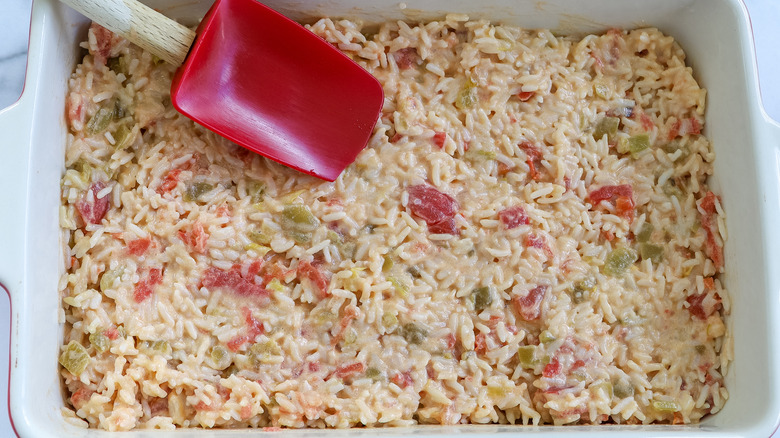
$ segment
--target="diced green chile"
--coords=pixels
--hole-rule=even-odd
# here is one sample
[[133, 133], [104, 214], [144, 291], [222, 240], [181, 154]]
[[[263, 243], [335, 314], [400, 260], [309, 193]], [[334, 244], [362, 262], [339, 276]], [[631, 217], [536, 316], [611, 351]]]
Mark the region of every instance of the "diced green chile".
[[262, 201], [263, 197], [266, 187], [265, 183], [261, 181], [251, 180], [247, 184], [246, 189], [247, 193], [250, 197], [253, 204]]
[[623, 247], [619, 247], [610, 252], [607, 257], [603, 269], [605, 274], [614, 277], [618, 277], [623, 275], [633, 263], [637, 261], [638, 257], [637, 253], [632, 249]]
[[659, 400], [651, 400], [651, 406], [656, 410], [662, 412], [677, 412], [681, 409], [679, 404], [673, 401]]
[[86, 131], [88, 135], [92, 135], [100, 133], [106, 130], [114, 116], [113, 107], [111, 109], [104, 107], [100, 107], [97, 111], [90, 119], [87, 123], [86, 127]]
[[91, 344], [97, 353], [102, 353], [106, 351], [110, 348], [110, 339], [106, 336], [101, 333], [96, 332], [89, 335], [89, 340]]
[[89, 355], [84, 347], [79, 343], [75, 341], [71, 341], [66, 347], [60, 356], [59, 363], [71, 373], [77, 376], [81, 374], [86, 368], [90, 359]]
[[219, 371], [224, 370], [230, 366], [232, 362], [232, 358], [230, 352], [220, 345], [215, 345], [210, 348], [208, 365], [214, 369]]
[[581, 303], [587, 300], [589, 293], [595, 289], [596, 285], [596, 281], [594, 277], [587, 277], [574, 283], [570, 293], [572, 300], [575, 304]]
[[183, 196], [184, 201], [190, 202], [195, 201], [199, 201], [202, 196], [215, 188], [214, 185], [208, 183], [202, 182], [196, 182], [188, 185]]
[[119, 278], [121, 274], [121, 271], [118, 267], [117, 269], [113, 269], [105, 271], [102, 275], [100, 281], [99, 285], [101, 292], [105, 292], [112, 288], [117, 278]]
[[401, 334], [408, 343], [417, 345], [425, 341], [428, 334], [426, 330], [418, 325], [414, 323], [408, 323], [403, 326], [401, 330]]
[[377, 379], [381, 377], [381, 372], [378, 368], [372, 367], [368, 367], [365, 372], [365, 376], [368, 378], [376, 380]]
[[389, 272], [392, 268], [394, 264], [393, 257], [389, 254], [385, 254], [384, 259], [382, 267], [382, 271], [385, 272]]
[[650, 142], [648, 134], [640, 134], [630, 137], [628, 140], [628, 148], [631, 155], [635, 157], [641, 152], [650, 147]]
[[612, 142], [618, 130], [620, 119], [616, 117], [603, 117], [597, 124], [594, 130], [593, 135], [594, 140], [600, 140], [604, 135], [608, 135], [608, 141]]
[[647, 242], [650, 240], [651, 236], [654, 231], [654, 226], [646, 221], [642, 226], [639, 231], [636, 235], [637, 242]]
[[550, 343], [556, 340], [555, 336], [550, 332], [546, 330], [545, 330], [540, 333], [539, 337], [539, 341], [544, 344]]
[[475, 289], [472, 293], [472, 297], [475, 310], [479, 312], [489, 307], [493, 301], [493, 298], [489, 287], [484, 286]]
[[247, 237], [253, 242], [262, 245], [266, 245], [270, 244], [273, 236], [263, 230], [259, 230], [255, 229], [248, 232]]
[[307, 243], [311, 238], [312, 233], [316, 230], [320, 222], [312, 213], [308, 206], [296, 204], [285, 206], [281, 214], [281, 219], [280, 224], [283, 230], [297, 243]]
[[533, 368], [539, 361], [535, 357], [536, 346], [531, 345], [517, 347], [518, 351], [517, 355], [519, 363], [525, 368]]
[[659, 263], [663, 258], [664, 252], [664, 248], [661, 246], [648, 243], [640, 243], [639, 247], [640, 251], [641, 258], [644, 260], [650, 259], [655, 263]]
[[622, 398], [630, 397], [634, 395], [634, 388], [627, 379], [623, 378], [613, 383], [613, 392], [615, 397]]
[[130, 141], [132, 132], [132, 129], [128, 128], [125, 124], [120, 124], [117, 128], [112, 134], [112, 136], [114, 139], [114, 148], [118, 150], [122, 150], [126, 148], [130, 145]]
[[117, 74], [127, 74], [127, 71], [124, 65], [124, 59], [120, 56], [108, 58], [106, 63], [110, 70]]
[[477, 90], [476, 86], [472, 81], [468, 81], [461, 89], [458, 94], [455, 103], [456, 107], [462, 110], [472, 107], [477, 101]]

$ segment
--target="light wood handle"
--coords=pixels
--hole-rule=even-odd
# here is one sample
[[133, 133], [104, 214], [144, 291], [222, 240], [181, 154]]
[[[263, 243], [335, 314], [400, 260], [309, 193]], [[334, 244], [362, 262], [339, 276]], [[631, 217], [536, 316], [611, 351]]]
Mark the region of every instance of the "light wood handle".
[[125, 38], [162, 59], [178, 67], [184, 60], [195, 37], [195, 32], [135, 0], [60, 0], [64, 3], [101, 25]]

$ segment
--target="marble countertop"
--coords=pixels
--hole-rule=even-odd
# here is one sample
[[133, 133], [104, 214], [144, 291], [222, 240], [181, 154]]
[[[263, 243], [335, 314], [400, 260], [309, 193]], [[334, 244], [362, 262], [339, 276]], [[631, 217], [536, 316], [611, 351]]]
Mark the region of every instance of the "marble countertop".
[[[4, 108], [17, 100], [23, 88], [29, 21], [32, 0], [3, 0], [0, 9], [0, 109]], [[777, 49], [780, 45], [780, 26], [776, 26], [780, 18], [780, 2], [773, 0], [743, 0], [747, 6], [751, 17], [754, 32], [758, 62], [761, 92], [764, 106], [767, 112], [773, 119], [780, 121], [780, 65]], [[9, 437], [14, 436], [8, 416], [7, 399], [7, 380], [1, 377], [8, 375], [10, 322], [9, 317], [9, 301], [6, 294], [0, 293], [0, 437]]]

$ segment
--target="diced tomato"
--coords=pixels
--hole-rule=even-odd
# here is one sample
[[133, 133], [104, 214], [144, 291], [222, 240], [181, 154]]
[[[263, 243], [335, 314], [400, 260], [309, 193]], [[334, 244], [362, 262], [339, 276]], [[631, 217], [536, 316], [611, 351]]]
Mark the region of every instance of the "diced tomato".
[[311, 372], [318, 372], [320, 369], [320, 365], [318, 361], [316, 361], [308, 363], [308, 370]]
[[456, 338], [454, 334], [451, 333], [444, 337], [445, 344], [447, 349], [451, 350], [455, 347], [456, 343]]
[[328, 288], [330, 280], [323, 272], [308, 261], [301, 261], [298, 266], [298, 273], [300, 277], [308, 279], [314, 288], [315, 294], [319, 299], [327, 298], [330, 294]]
[[213, 267], [209, 267], [204, 273], [202, 284], [209, 289], [218, 288], [227, 289], [240, 296], [245, 297], [259, 298], [263, 303], [267, 303], [270, 299], [270, 292], [248, 279], [242, 277], [238, 269], [233, 269], [226, 271]]
[[153, 268], [149, 270], [149, 276], [143, 279], [142, 279], [135, 285], [133, 298], [137, 303], [141, 303], [152, 295], [155, 286], [162, 283], [162, 274], [160, 268]]
[[71, 127], [83, 126], [84, 120], [84, 109], [83, 100], [80, 94], [74, 92], [69, 95], [69, 97], [66, 102], [68, 118]]
[[97, 49], [95, 53], [93, 54], [95, 59], [95, 64], [102, 65], [104, 66], [110, 54], [112, 46], [113, 33], [104, 27], [94, 22], [93, 22], [90, 27], [96, 40]]
[[500, 219], [507, 229], [512, 229], [521, 225], [525, 225], [529, 224], [529, 219], [523, 207], [519, 205], [507, 208], [498, 212], [499, 219]]
[[574, 370], [582, 367], [585, 366], [585, 362], [583, 360], [579, 359], [578, 359], [571, 365], [570, 370]]
[[345, 309], [344, 314], [337, 327], [337, 331], [331, 341], [331, 345], [336, 345], [342, 339], [344, 334], [351, 323], [355, 319], [360, 315], [356, 307], [352, 306], [347, 306]]
[[199, 401], [194, 407], [197, 411], [213, 411], [217, 409], [216, 403], [212, 400], [212, 404], [208, 404], [203, 401]]
[[76, 208], [84, 222], [90, 224], [100, 224], [105, 216], [109, 208], [109, 194], [104, 195], [102, 198], [97, 199], [98, 193], [107, 187], [105, 183], [101, 181], [96, 181], [91, 184], [82, 199], [76, 203]]
[[535, 94], [536, 93], [532, 91], [528, 92], [524, 92], [522, 91], [518, 93], [517, 94], [518, 98], [522, 101], [524, 102], [530, 100]]
[[284, 266], [279, 262], [275, 263], [270, 263], [265, 265], [264, 268], [263, 280], [264, 284], [267, 284], [274, 279], [282, 281], [291, 273], [295, 272], [295, 269], [290, 269]]
[[455, 222], [454, 218], [448, 218], [438, 223], [428, 225], [428, 229], [430, 233], [435, 234], [445, 234], [458, 235], [460, 234], [460, 230]]
[[440, 132], [436, 131], [433, 137], [433, 143], [440, 149], [444, 147], [444, 145], [447, 135], [445, 132]]
[[148, 404], [150, 409], [150, 416], [155, 417], [161, 415], [167, 415], [168, 411], [168, 399], [164, 398], [153, 397], [148, 400]]
[[362, 373], [365, 369], [365, 364], [358, 362], [355, 363], [339, 366], [334, 373], [337, 377], [342, 378], [348, 377], [358, 373]]
[[228, 205], [226, 204], [222, 204], [216, 211], [216, 215], [219, 217], [230, 217], [231, 215], [230, 209]]
[[487, 343], [486, 336], [484, 333], [480, 332], [475, 335], [475, 351], [479, 354], [484, 354], [487, 350]]
[[424, 220], [428, 225], [430, 233], [460, 234], [453, 218], [458, 212], [459, 206], [456, 200], [450, 196], [441, 192], [435, 188], [426, 184], [422, 184], [408, 187], [407, 192], [409, 196], [408, 206], [412, 214]]
[[70, 400], [71, 403], [74, 407], [77, 410], [81, 409], [91, 398], [91, 396], [96, 392], [84, 386], [81, 387], [71, 395]]
[[542, 158], [542, 154], [540, 150], [537, 146], [532, 143], [528, 141], [523, 141], [519, 146], [526, 154], [526, 162], [529, 167], [529, 174], [531, 178], [535, 181], [539, 181], [541, 177], [540, 173], [537, 171], [536, 167], [540, 162]]
[[263, 260], [253, 260], [249, 265], [247, 269], [246, 279], [253, 279], [259, 273], [263, 266]]
[[187, 231], [183, 230], [179, 230], [178, 237], [194, 251], [201, 254], [205, 253], [209, 236], [209, 234], [205, 231], [203, 226], [199, 221], [195, 221]]
[[392, 54], [395, 61], [399, 68], [403, 70], [408, 69], [416, 65], [419, 60], [419, 56], [416, 48], [410, 47], [400, 49]]
[[552, 251], [548, 245], [546, 239], [542, 236], [532, 233], [527, 233], [524, 238], [524, 243], [526, 247], [531, 247], [539, 249], [549, 258], [552, 258], [554, 255]]
[[643, 111], [642, 111], [639, 117], [641, 125], [645, 131], [649, 131], [653, 130], [654, 127], [655, 129], [655, 125], [652, 119]]
[[546, 364], [543, 370], [543, 376], [547, 378], [553, 377], [559, 374], [561, 370], [561, 365], [557, 358], [553, 358], [550, 363]]
[[621, 185], [606, 185], [589, 193], [589, 198], [594, 208], [602, 201], [607, 201], [614, 202], [615, 210], [616, 214], [621, 217], [628, 220], [629, 222], [633, 220], [635, 209], [635, 204], [633, 200], [633, 190], [630, 184], [625, 184]]
[[179, 176], [182, 171], [181, 169], [172, 169], [168, 171], [162, 182], [158, 187], [156, 191], [160, 194], [164, 194], [169, 192], [175, 188], [178, 184], [179, 180]]
[[692, 134], [696, 135], [701, 133], [702, 126], [700, 121], [696, 117], [692, 117], [681, 120], [678, 120], [673, 123], [669, 131], [668, 136], [668, 140], [673, 140], [674, 138]]
[[237, 335], [232, 338], [226, 343], [227, 346], [231, 351], [236, 352], [240, 350], [243, 345], [250, 341], [250, 337], [247, 335]]
[[547, 285], [540, 285], [530, 290], [525, 296], [517, 296], [512, 299], [513, 306], [522, 319], [529, 321], [533, 321], [539, 319], [541, 312], [541, 306], [544, 296], [549, 288]]
[[413, 380], [409, 372], [405, 372], [403, 373], [397, 373], [391, 378], [391, 382], [395, 384], [401, 388], [404, 389], [408, 387], [413, 384]]
[[111, 340], [115, 340], [119, 338], [119, 334], [118, 330], [114, 327], [111, 327], [103, 331], [103, 333], [107, 338]]
[[396, 143], [402, 139], [403, 135], [399, 133], [395, 133], [389, 140], [390, 143]]
[[423, 184], [408, 187], [407, 191], [409, 195], [409, 207], [412, 213], [421, 218], [429, 224], [435, 224], [453, 216], [457, 213], [459, 206], [455, 199], [431, 186]]
[[697, 202], [699, 211], [701, 215], [701, 219], [702, 227], [705, 231], [706, 235], [705, 248], [705, 252], [712, 261], [715, 266], [716, 270], [720, 270], [724, 264], [723, 249], [716, 237], [719, 232], [717, 222], [717, 210], [716, 206], [717, 198], [713, 192], [708, 191], [706, 195]]
[[253, 315], [251, 311], [248, 307], [242, 307], [241, 310], [248, 328], [248, 332], [249, 336], [253, 338], [264, 333], [265, 329], [263, 323], [257, 320]]
[[509, 173], [512, 169], [512, 167], [501, 161], [497, 161], [497, 168], [498, 174], [499, 176], [503, 176]]
[[688, 310], [694, 316], [702, 320], [706, 320], [710, 316], [719, 310], [722, 306], [722, 301], [720, 297], [717, 293], [712, 294], [712, 297], [708, 300], [704, 300], [710, 295], [707, 293], [689, 295], [686, 299], [689, 305]]
[[140, 239], [133, 240], [127, 243], [127, 249], [129, 254], [136, 256], [140, 256], [144, 254], [148, 249], [151, 244], [151, 238], [142, 238]]

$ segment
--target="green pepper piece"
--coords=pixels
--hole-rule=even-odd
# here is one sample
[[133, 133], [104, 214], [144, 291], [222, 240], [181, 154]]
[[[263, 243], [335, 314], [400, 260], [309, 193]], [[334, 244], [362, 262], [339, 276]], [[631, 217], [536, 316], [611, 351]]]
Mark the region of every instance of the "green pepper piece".
[[421, 276], [421, 272], [420, 268], [416, 265], [412, 265], [407, 268], [407, 272], [414, 278], [420, 278]]
[[252, 345], [249, 350], [249, 355], [255, 364], [268, 363], [273, 361], [272, 357], [281, 355], [281, 349], [275, 340], [270, 339], [264, 342], [259, 342]]
[[401, 297], [406, 297], [409, 292], [409, 287], [401, 280], [393, 276], [387, 278]]
[[650, 147], [650, 142], [648, 134], [640, 134], [630, 137], [628, 140], [628, 148], [630, 153], [635, 159], [639, 153]]
[[365, 376], [370, 379], [375, 380], [379, 379], [381, 376], [381, 372], [378, 368], [372, 367], [368, 367], [365, 372]]
[[114, 102], [112, 115], [114, 120], [119, 120], [123, 118], [127, 115], [127, 111], [125, 107], [118, 98]]
[[318, 219], [314, 216], [308, 206], [298, 204], [286, 205], [282, 211], [280, 224], [283, 230], [297, 243], [307, 243], [311, 238], [312, 233], [316, 230], [320, 223]]
[[694, 348], [697, 354], [703, 354], [705, 353], [707, 349], [705, 345], [699, 344], [694, 346]]
[[607, 99], [609, 91], [608, 87], [605, 84], [597, 83], [593, 85], [594, 93], [597, 97], [598, 97], [602, 99]]
[[163, 340], [149, 341], [145, 340], [138, 343], [138, 349], [148, 355], [157, 354], [170, 355], [172, 351], [168, 341]]
[[100, 133], [106, 130], [111, 121], [113, 117], [113, 108], [109, 109], [105, 107], [101, 107], [90, 119], [87, 123], [86, 128], [86, 132], [88, 135], [92, 135]]
[[613, 394], [613, 385], [609, 382], [604, 382], [593, 385], [591, 385], [589, 389], [590, 389], [594, 392], [599, 390], [603, 390], [608, 398], [612, 398]]
[[489, 287], [484, 286], [474, 289], [472, 293], [472, 298], [475, 310], [479, 312], [490, 306], [493, 300], [493, 298]]
[[677, 199], [681, 199], [683, 194], [682, 190], [678, 187], [676, 185], [673, 180], [669, 180], [669, 182], [663, 186], [663, 191], [667, 196], [672, 197], [676, 197]]
[[101, 333], [96, 332], [89, 335], [89, 340], [96, 352], [101, 353], [107, 351], [110, 347], [110, 342], [109, 338]]
[[385, 272], [389, 272], [392, 268], [394, 264], [393, 257], [389, 254], [385, 254], [383, 263], [382, 267], [382, 271]]
[[120, 267], [115, 269], [107, 270], [102, 274], [99, 285], [101, 292], [105, 292], [108, 290], [112, 289], [115, 282], [120, 277], [122, 270]]
[[394, 314], [387, 312], [383, 314], [382, 319], [382, 324], [385, 328], [389, 328], [395, 326], [398, 322], [397, 318]]
[[622, 276], [634, 262], [638, 259], [638, 255], [634, 250], [624, 247], [619, 247], [610, 252], [607, 257], [603, 269], [605, 274], [610, 276], [617, 277]]
[[640, 243], [639, 247], [640, 251], [641, 258], [644, 260], [650, 259], [654, 263], [659, 263], [662, 261], [664, 253], [664, 248], [661, 246], [648, 243]]
[[402, 327], [401, 332], [402, 337], [410, 344], [414, 344], [417, 345], [422, 343], [426, 338], [428, 334], [426, 330], [418, 325], [414, 323], [407, 323]]
[[111, 134], [114, 139], [114, 148], [118, 150], [122, 150], [126, 148], [131, 144], [130, 140], [131, 138], [132, 130], [125, 125], [126, 124], [122, 124], [117, 127], [117, 129]]
[[190, 184], [186, 187], [185, 192], [183, 196], [183, 200], [189, 202], [195, 201], [199, 201], [202, 196], [215, 188], [215, 186], [211, 184], [203, 182], [196, 182]]
[[613, 392], [616, 398], [623, 398], [630, 397], [634, 395], [634, 388], [627, 379], [623, 378], [613, 383]]
[[114, 57], [108, 58], [106, 64], [109, 68], [112, 71], [116, 74], [127, 74], [126, 68], [125, 68], [122, 55]]
[[654, 231], [654, 226], [646, 221], [640, 229], [636, 236], [637, 242], [647, 242], [650, 240], [651, 236]]
[[247, 233], [247, 237], [253, 242], [257, 244], [264, 245], [269, 245], [273, 237], [272, 234], [273, 230], [267, 227], [262, 227], [260, 231], [256, 229], [252, 230]]
[[604, 135], [608, 135], [608, 142], [613, 142], [618, 130], [620, 119], [616, 117], [608, 117], [604, 117], [599, 121], [594, 130], [593, 135], [594, 140], [600, 140]]
[[518, 351], [517, 355], [519, 363], [521, 364], [523, 368], [534, 368], [535, 364], [539, 362], [535, 356], [536, 347], [532, 345], [518, 347]]
[[539, 337], [539, 341], [544, 344], [550, 343], [556, 340], [555, 336], [550, 332], [547, 330], [545, 330], [540, 333]]
[[71, 373], [77, 376], [81, 374], [86, 368], [89, 362], [90, 357], [85, 348], [79, 343], [75, 341], [70, 341], [60, 356], [59, 363]]
[[651, 401], [651, 406], [658, 411], [663, 412], [677, 412], [681, 409], [678, 403], [673, 401], [659, 400], [655, 399]]
[[572, 289], [568, 290], [572, 300], [575, 304], [579, 304], [587, 300], [589, 293], [594, 290], [596, 286], [596, 282], [595, 278], [591, 277], [587, 277], [574, 283]]
[[254, 204], [261, 202], [266, 189], [266, 184], [261, 181], [251, 180], [247, 182], [246, 190], [251, 199], [251, 202]]
[[207, 364], [214, 369], [219, 371], [224, 370], [230, 366], [232, 362], [232, 360], [230, 352], [220, 345], [215, 345], [210, 348]]
[[463, 110], [472, 107], [476, 103], [478, 98], [476, 84], [469, 80], [460, 90], [457, 96], [455, 104], [457, 108]]

